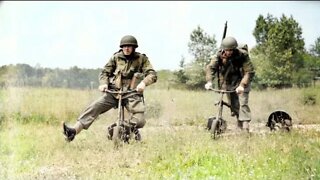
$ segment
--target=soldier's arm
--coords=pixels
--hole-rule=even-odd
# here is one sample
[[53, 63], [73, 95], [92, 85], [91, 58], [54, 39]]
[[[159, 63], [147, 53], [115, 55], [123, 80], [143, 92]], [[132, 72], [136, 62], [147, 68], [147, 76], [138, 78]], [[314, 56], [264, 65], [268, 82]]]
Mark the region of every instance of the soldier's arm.
[[255, 70], [253, 65], [248, 55], [246, 53], [245, 56], [245, 60], [243, 64], [243, 72], [244, 74], [242, 79], [240, 83], [241, 86], [246, 87], [250, 84], [255, 74]]
[[206, 67], [206, 81], [208, 82], [212, 82], [214, 80], [216, 72], [217, 72], [218, 64], [218, 60], [217, 55], [215, 55], [210, 62]]
[[144, 55], [143, 60], [142, 67], [142, 71], [145, 77], [143, 80], [143, 82], [144, 82], [146, 86], [150, 85], [156, 82], [157, 80], [157, 74], [150, 62], [147, 56]]
[[109, 78], [113, 76], [113, 72], [115, 71], [116, 65], [115, 58], [113, 55], [109, 60], [107, 64], [104, 67], [104, 68], [99, 75], [99, 79], [100, 85], [107, 84], [109, 83]]

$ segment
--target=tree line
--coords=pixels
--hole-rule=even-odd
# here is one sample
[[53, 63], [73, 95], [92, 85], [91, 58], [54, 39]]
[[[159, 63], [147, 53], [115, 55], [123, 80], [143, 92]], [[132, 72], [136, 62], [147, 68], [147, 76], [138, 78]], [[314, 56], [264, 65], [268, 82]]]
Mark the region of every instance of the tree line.
[[76, 66], [66, 69], [54, 68], [56, 69], [38, 67], [40, 66], [32, 67], [27, 64], [18, 64], [14, 65], [6, 65], [0, 67], [0, 87], [11, 86], [21, 86], [44, 87], [71, 88], [82, 89], [88, 89], [97, 88], [99, 83], [98, 79], [98, 75], [102, 69], [81, 69]]

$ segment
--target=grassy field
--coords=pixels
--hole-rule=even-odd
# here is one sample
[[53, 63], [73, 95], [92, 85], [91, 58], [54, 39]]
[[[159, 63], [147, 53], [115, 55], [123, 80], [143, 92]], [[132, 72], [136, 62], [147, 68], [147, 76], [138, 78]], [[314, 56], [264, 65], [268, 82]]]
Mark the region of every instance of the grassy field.
[[293, 119], [294, 125], [320, 124], [320, 92], [318, 88], [252, 91], [249, 102], [252, 112], [251, 134], [239, 133], [234, 127], [235, 119], [230, 116], [230, 111], [226, 109], [224, 115], [228, 121], [229, 127], [227, 135], [215, 141], [211, 139], [209, 133], [204, 129], [207, 118], [215, 112], [213, 104], [217, 97], [214, 93], [205, 91], [159, 90], [153, 88], [147, 89], [145, 93], [147, 124], [141, 131], [143, 142], [127, 144], [118, 150], [113, 149], [113, 143], [106, 139], [106, 127], [115, 120], [117, 110], [112, 110], [100, 116], [88, 130], [81, 133], [70, 143], [65, 142], [60, 125], [61, 120], [73, 124], [80, 113], [87, 105], [102, 94], [96, 91], [36, 88], [9, 88], [0, 90], [0, 179], [320, 179], [320, 130], [316, 128], [309, 129], [295, 128], [289, 133], [277, 132], [268, 134], [268, 129], [263, 126], [272, 111], [280, 109], [289, 113]]

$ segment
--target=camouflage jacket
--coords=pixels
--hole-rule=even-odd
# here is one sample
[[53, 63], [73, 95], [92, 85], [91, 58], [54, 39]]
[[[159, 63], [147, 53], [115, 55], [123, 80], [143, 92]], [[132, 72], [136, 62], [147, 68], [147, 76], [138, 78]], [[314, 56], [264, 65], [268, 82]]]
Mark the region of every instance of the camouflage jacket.
[[123, 54], [122, 50], [117, 51], [109, 60], [100, 74], [99, 77], [100, 84], [110, 84], [115, 85], [116, 88], [125, 87], [129, 87], [132, 79], [135, 73], [141, 73], [144, 75], [142, 80], [147, 86], [156, 82], [157, 80], [157, 75], [147, 56], [138, 52], [134, 52], [128, 60]]
[[221, 57], [222, 53], [222, 50], [218, 51], [206, 68], [206, 81], [210, 81], [214, 80], [215, 76], [218, 76], [220, 82], [219, 84], [220, 88], [224, 86], [224, 87], [228, 87], [228, 89], [235, 89], [240, 83], [243, 87], [247, 88], [254, 76], [255, 72], [253, 65], [250, 60], [249, 56], [247, 52], [241, 49], [236, 49], [233, 54], [227, 61], [227, 63], [223, 64], [222, 61]]

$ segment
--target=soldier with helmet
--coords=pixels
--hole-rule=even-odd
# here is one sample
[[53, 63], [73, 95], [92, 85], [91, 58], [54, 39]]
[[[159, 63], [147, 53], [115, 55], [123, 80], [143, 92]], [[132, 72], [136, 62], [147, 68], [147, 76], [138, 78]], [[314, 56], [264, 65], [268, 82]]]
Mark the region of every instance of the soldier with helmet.
[[[142, 94], [145, 88], [157, 81], [157, 74], [146, 55], [135, 51], [138, 46], [137, 39], [131, 35], [125, 35], [120, 42], [120, 50], [111, 57], [100, 74], [99, 77], [100, 84], [99, 89], [102, 93], [107, 89], [119, 89], [121, 88], [129, 90], [133, 88]], [[72, 141], [75, 137], [83, 129], [88, 129], [97, 117], [101, 114], [117, 106], [117, 100], [111, 93], [104, 93], [103, 95], [87, 107], [78, 118], [77, 121], [73, 127], [68, 127], [63, 121], [63, 132], [67, 141]], [[129, 98], [126, 108], [132, 115], [130, 121], [134, 127], [135, 139], [137, 140], [141, 140], [141, 136], [138, 129], [144, 127], [145, 123], [144, 113], [145, 107], [142, 96], [137, 95]], [[140, 83], [135, 86], [137, 87], [131, 87], [131, 83], [136, 73], [141, 73], [144, 75]], [[108, 129], [109, 137], [112, 137], [113, 128], [114, 124], [111, 124]]]
[[222, 40], [221, 48], [213, 58], [206, 68], [206, 82], [205, 87], [208, 91], [208, 89], [212, 88], [212, 83], [216, 75], [217, 76], [219, 88], [227, 90], [234, 90], [237, 92], [233, 93], [227, 94], [228, 100], [231, 106], [231, 115], [237, 117], [237, 121], [239, 129], [245, 130], [249, 132], [249, 124], [251, 120], [251, 116], [250, 109], [248, 103], [251, 82], [254, 76], [255, 72], [253, 65], [251, 62], [247, 51], [243, 49], [237, 48], [238, 44], [235, 38], [231, 37], [227, 37]]

